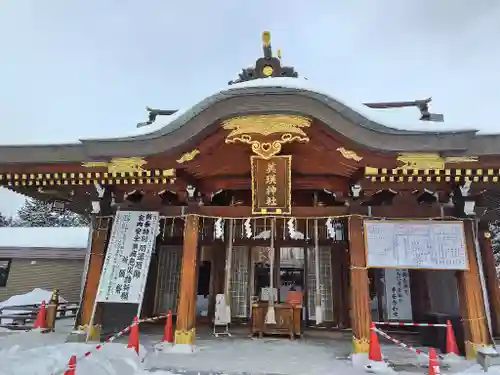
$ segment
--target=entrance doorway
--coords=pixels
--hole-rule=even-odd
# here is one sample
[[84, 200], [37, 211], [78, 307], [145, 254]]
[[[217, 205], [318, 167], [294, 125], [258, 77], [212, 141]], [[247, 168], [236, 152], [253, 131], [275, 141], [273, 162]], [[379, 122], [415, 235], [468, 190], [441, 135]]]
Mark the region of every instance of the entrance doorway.
[[[258, 300], [262, 298], [262, 291], [268, 289], [271, 284], [271, 273], [273, 276], [273, 287], [276, 291], [276, 302], [285, 303], [290, 292], [297, 292], [304, 293], [306, 288], [305, 253], [305, 249], [300, 247], [286, 247], [279, 248], [279, 252], [274, 261], [274, 270], [271, 272], [268, 248], [262, 247], [254, 247], [252, 250], [252, 264], [251, 287], [253, 299]], [[302, 303], [304, 306], [305, 300], [303, 296]], [[302, 317], [305, 319], [305, 312]], [[266, 299], [268, 294], [266, 293]]]
[[305, 249], [298, 247], [280, 247], [279, 272], [279, 298], [282, 303], [286, 302], [287, 298], [289, 292], [304, 292], [306, 288], [305, 283]]

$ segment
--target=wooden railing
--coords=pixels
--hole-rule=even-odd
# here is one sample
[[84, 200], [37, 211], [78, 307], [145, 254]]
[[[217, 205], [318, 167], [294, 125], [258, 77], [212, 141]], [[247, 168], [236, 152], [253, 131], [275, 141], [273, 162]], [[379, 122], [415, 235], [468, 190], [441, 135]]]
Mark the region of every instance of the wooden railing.
[[[41, 306], [39, 303], [34, 305], [27, 305], [9, 306], [0, 308], [0, 328], [8, 328], [14, 330], [23, 330], [32, 329]], [[56, 320], [68, 318], [75, 318], [78, 312], [79, 304], [75, 302], [69, 302], [63, 303], [57, 305]], [[4, 322], [4, 320], [12, 320], [8, 323]]]

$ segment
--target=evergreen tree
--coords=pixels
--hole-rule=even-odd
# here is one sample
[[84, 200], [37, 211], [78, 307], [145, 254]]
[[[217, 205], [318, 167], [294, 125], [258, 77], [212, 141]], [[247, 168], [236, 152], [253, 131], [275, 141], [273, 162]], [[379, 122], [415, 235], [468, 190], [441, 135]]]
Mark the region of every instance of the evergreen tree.
[[11, 226], [13, 225], [12, 221], [13, 221], [11, 217], [7, 217], [1, 213], [0, 214], [0, 227], [6, 227]]
[[490, 224], [491, 242], [495, 259], [496, 263], [497, 274], [500, 278], [500, 221], [496, 221]]
[[33, 227], [64, 227], [87, 226], [89, 225], [89, 219], [66, 209], [64, 212], [56, 212], [51, 209], [50, 205], [42, 201], [34, 199], [27, 199], [22, 207], [18, 211], [18, 218], [19, 216], [18, 225], [20, 226]]

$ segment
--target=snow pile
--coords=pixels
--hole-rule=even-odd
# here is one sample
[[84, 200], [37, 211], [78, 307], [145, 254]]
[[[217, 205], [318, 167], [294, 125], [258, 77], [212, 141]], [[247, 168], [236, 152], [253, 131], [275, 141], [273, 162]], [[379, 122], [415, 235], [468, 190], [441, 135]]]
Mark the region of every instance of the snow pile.
[[[474, 364], [465, 370], [460, 372], [455, 373], [454, 375], [484, 375], [485, 373], [482, 368], [479, 364]], [[500, 374], [500, 366], [492, 366], [488, 368], [488, 373], [496, 374]]]
[[[6, 307], [41, 304], [43, 300], [44, 301], [49, 302], [53, 292], [38, 288], [35, 288], [34, 290], [28, 293], [21, 295], [16, 295], [11, 297], [5, 301], [0, 302], [0, 310]], [[20, 310], [9, 310], [2, 311], [1, 315], [13, 315], [26, 313], [28, 311]], [[12, 324], [12, 319], [0, 319], [0, 324]], [[64, 303], [69, 302], [59, 295], [59, 303]]]
[[[95, 346], [88, 344], [72, 343], [52, 345], [22, 350], [17, 346], [15, 346], [0, 352], [0, 362], [9, 366], [0, 366], [0, 375], [62, 375], [71, 356], [76, 355], [78, 359], [87, 351], [92, 349]], [[93, 352], [90, 356], [77, 361], [76, 374], [79, 375], [89, 374], [96, 375], [134, 375], [142, 370], [142, 361], [146, 353], [143, 347], [140, 348], [141, 356], [137, 356], [136, 352], [131, 349], [127, 349], [125, 344], [109, 344], [99, 351]]]
[[[52, 291], [48, 291], [40, 288], [35, 288], [34, 290], [25, 294], [21, 295], [16, 295], [11, 297], [5, 301], [0, 302], [0, 309], [6, 307], [15, 306], [30, 305], [41, 304], [44, 300], [48, 303], [50, 300], [52, 295]], [[59, 303], [64, 303], [69, 302], [59, 295]]]

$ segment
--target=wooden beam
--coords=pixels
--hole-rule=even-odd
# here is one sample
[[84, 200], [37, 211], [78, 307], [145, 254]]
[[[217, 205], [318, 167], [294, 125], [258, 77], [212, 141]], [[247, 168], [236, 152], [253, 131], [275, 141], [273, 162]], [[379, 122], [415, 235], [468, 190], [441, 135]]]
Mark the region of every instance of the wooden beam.
[[[348, 191], [349, 180], [340, 176], [330, 175], [308, 175], [292, 174], [292, 190], [317, 190], [326, 189], [332, 191]], [[226, 190], [251, 190], [251, 179], [249, 175], [242, 175], [240, 176], [225, 176], [209, 177], [205, 178], [201, 181], [200, 186], [204, 192], [213, 192], [221, 189]]]
[[[261, 215], [252, 215], [251, 207], [247, 206], [162, 206], [152, 203], [142, 203], [138, 205], [130, 205], [121, 209], [134, 210], [156, 210], [160, 212], [160, 215], [170, 217], [178, 217], [192, 214], [202, 216], [218, 218], [245, 218], [252, 217], [257, 218]], [[370, 207], [356, 205], [352, 202], [351, 206], [336, 206], [322, 207], [296, 206], [292, 207], [292, 213], [290, 216], [298, 218], [330, 218], [353, 215], [369, 216]], [[439, 206], [415, 205], [409, 211], [406, 206], [396, 205], [390, 205], [386, 206], [371, 206], [371, 217], [396, 218], [404, 218], [408, 219], [417, 218], [437, 218], [441, 216]], [[443, 212], [444, 216], [453, 216], [452, 208], [444, 208]]]
[[[371, 191], [385, 189], [390, 189], [398, 191], [403, 190], [408, 190], [410, 191], [427, 189], [433, 191], [448, 192], [454, 189], [457, 183], [453, 182], [447, 182], [443, 181], [439, 182], [431, 181], [432, 182], [403, 181], [405, 182], [387, 181], [383, 182], [377, 181], [371, 181], [371, 179], [366, 177], [360, 180], [360, 183], [364, 190]], [[500, 183], [493, 183], [473, 182], [471, 186], [471, 195], [482, 193], [485, 190], [500, 191]]]
[[491, 234], [487, 228], [480, 228], [478, 235], [478, 238], [481, 252], [483, 268], [487, 287], [490, 304], [490, 308], [493, 334], [496, 337], [500, 336], [500, 288], [497, 277], [495, 265], [496, 264], [491, 243]]
[[110, 231], [112, 224], [112, 218], [106, 217], [92, 217], [92, 223], [93, 229], [89, 263], [87, 275], [82, 298], [79, 316], [77, 320], [77, 325], [89, 325], [91, 319], [94, 305], [96, 300], [101, 274], [106, 252]]
[[448, 192], [452, 190], [453, 186], [449, 183], [443, 182], [403, 182], [405, 183], [388, 181], [386, 182], [376, 182], [366, 178], [361, 178], [359, 182], [364, 190], [369, 191], [376, 191], [386, 189], [391, 189], [397, 191], [412, 191], [417, 190], [422, 191], [425, 189], [432, 191], [444, 191]]
[[354, 353], [367, 354], [369, 350], [370, 340], [370, 331], [371, 317], [369, 301], [370, 301], [368, 271], [366, 267], [366, 256], [363, 232], [363, 220], [358, 217], [351, 217], [349, 220], [349, 239], [351, 290], [351, 321], [353, 336], [353, 347]]
[[188, 215], [185, 219], [183, 255], [181, 269], [181, 275], [179, 288], [179, 302], [175, 334], [175, 345], [187, 345], [191, 346], [195, 344], [196, 336], [196, 303], [197, 281], [197, 272], [198, 266], [197, 262], [199, 223], [199, 217], [195, 215]]
[[466, 355], [467, 359], [475, 359], [477, 356], [477, 350], [482, 347], [491, 345], [491, 342], [488, 330], [482, 290], [478, 266], [473, 235], [473, 228], [474, 222], [468, 219], [464, 224], [469, 270], [458, 272], [459, 301], [464, 323]]

